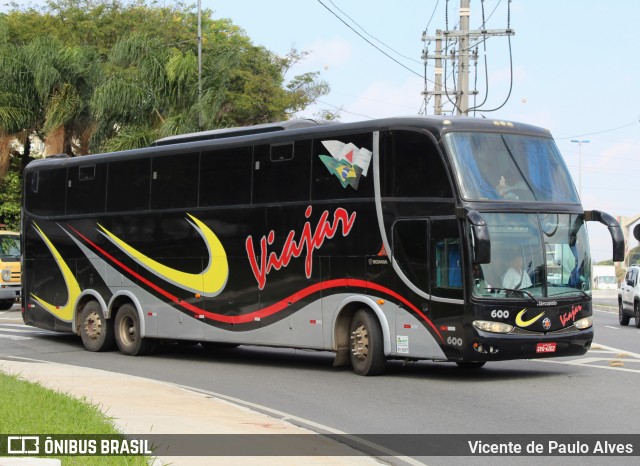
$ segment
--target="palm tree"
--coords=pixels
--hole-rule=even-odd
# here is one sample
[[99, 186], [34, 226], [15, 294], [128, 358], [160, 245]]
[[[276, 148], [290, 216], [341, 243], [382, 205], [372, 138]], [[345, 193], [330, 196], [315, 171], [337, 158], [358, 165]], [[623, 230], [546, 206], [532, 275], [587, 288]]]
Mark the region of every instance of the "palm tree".
[[8, 142], [17, 138], [24, 147], [23, 164], [29, 159], [30, 137], [36, 136], [45, 141], [45, 154], [64, 153], [71, 155], [83, 155], [88, 153], [88, 144], [94, 125], [88, 108], [88, 104], [99, 69], [96, 54], [91, 48], [78, 46], [73, 47], [65, 46], [49, 38], [40, 38], [23, 45], [4, 44], [0, 49], [0, 178], [7, 170], [9, 157]]

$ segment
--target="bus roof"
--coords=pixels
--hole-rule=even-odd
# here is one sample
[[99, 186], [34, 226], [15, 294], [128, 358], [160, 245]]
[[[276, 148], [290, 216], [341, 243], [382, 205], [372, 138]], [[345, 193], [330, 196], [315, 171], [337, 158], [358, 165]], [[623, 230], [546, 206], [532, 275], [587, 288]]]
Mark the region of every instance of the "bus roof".
[[153, 147], [181, 143], [201, 141], [226, 138], [281, 131], [289, 129], [297, 129], [338, 123], [326, 120], [300, 119], [295, 119], [281, 122], [242, 127], [224, 128], [167, 137], [157, 140], [150, 145]]
[[296, 138], [307, 137], [334, 137], [335, 133], [379, 131], [395, 128], [426, 130], [438, 137], [444, 131], [478, 131], [523, 132], [551, 137], [549, 131], [539, 127], [521, 123], [484, 118], [455, 116], [404, 116], [345, 123], [324, 120], [298, 119], [252, 126], [219, 129], [166, 137], [155, 141], [150, 147], [76, 157], [69, 157], [63, 154], [35, 160], [26, 167], [26, 172], [42, 168], [44, 163], [48, 167], [63, 165], [79, 165], [89, 163], [95, 163], [100, 160], [124, 157], [147, 156], [153, 154], [180, 152], [186, 149], [182, 145], [187, 144], [190, 150], [202, 150], [202, 146], [215, 145], [229, 145], [265, 143], [272, 139], [281, 140], [291, 136]]

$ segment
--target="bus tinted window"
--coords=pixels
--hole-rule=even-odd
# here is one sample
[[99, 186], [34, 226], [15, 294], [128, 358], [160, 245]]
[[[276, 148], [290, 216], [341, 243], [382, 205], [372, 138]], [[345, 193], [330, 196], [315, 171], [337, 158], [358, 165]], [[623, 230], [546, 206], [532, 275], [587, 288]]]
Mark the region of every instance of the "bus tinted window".
[[107, 212], [145, 210], [149, 209], [150, 188], [149, 184], [150, 180], [150, 173], [151, 159], [134, 159], [130, 160], [126, 160], [110, 162], [108, 167]]
[[272, 145], [266, 145], [254, 146], [254, 167], [253, 174], [254, 184], [253, 203], [262, 203], [308, 201], [310, 196], [309, 184], [310, 164], [309, 158], [310, 152], [310, 141], [297, 141], [293, 146], [293, 154], [290, 153], [290, 146], [278, 144], [272, 154]]
[[407, 131], [393, 131], [387, 133], [388, 139], [384, 145], [385, 149], [382, 155], [384, 170], [384, 195], [391, 197], [444, 197], [449, 198], [453, 196], [451, 186], [440, 155], [435, 145], [430, 138], [423, 134]]
[[393, 255], [403, 271], [411, 281], [423, 291], [429, 292], [428, 257], [428, 224], [427, 220], [418, 219], [420, 220], [401, 220], [395, 223], [393, 227]]
[[236, 148], [219, 150], [202, 153], [200, 164], [199, 206], [237, 205], [251, 202], [252, 147]]
[[[374, 196], [373, 179], [371, 159], [373, 138], [371, 132], [366, 133], [341, 135], [324, 139], [315, 139], [313, 143], [312, 166], [312, 200], [322, 200], [356, 198], [370, 198]], [[358, 166], [359, 162], [363, 167]]]
[[25, 194], [25, 201], [27, 210], [34, 214], [52, 216], [64, 214], [65, 207], [67, 168], [56, 168], [58, 169], [45, 170], [30, 172], [27, 184], [29, 188]]
[[197, 203], [199, 153], [189, 153], [154, 158], [152, 162], [151, 201], [151, 209], [161, 209], [195, 207]]
[[77, 166], [69, 167], [68, 171], [67, 192], [67, 205], [66, 210], [67, 214], [100, 213], [105, 211], [105, 203], [106, 171], [106, 164], [97, 165], [93, 164], [86, 166]]
[[454, 132], [445, 135], [445, 140], [455, 166], [458, 181], [464, 198], [471, 200], [537, 201], [575, 203], [580, 202], [568, 171], [552, 138], [511, 134]]
[[460, 242], [457, 224], [456, 220], [451, 220], [435, 220], [431, 221], [430, 238], [430, 253], [432, 258], [431, 265], [433, 267], [432, 290], [435, 295], [447, 298], [463, 299], [462, 280], [462, 262]]

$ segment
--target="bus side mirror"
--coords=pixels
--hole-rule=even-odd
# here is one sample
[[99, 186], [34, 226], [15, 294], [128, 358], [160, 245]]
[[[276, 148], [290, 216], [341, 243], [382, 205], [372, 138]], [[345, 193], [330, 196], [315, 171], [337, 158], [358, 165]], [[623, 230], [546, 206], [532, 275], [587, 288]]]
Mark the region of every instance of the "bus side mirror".
[[471, 210], [466, 212], [466, 215], [471, 229], [472, 239], [472, 252], [473, 256], [472, 261], [475, 264], [486, 264], [490, 263], [491, 257], [491, 245], [488, 225], [483, 217], [476, 211]]
[[[624, 261], [624, 237], [622, 229], [617, 221], [610, 214], [596, 210], [585, 211], [585, 221], [597, 221], [607, 226], [611, 235], [613, 243], [613, 261]], [[636, 234], [634, 228], [634, 235]]]

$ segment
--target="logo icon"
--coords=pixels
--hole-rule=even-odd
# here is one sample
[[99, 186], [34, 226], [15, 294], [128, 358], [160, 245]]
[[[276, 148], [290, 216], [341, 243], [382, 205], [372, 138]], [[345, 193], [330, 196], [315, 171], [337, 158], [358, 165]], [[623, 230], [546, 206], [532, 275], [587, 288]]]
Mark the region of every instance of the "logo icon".
[[549, 330], [551, 326], [551, 320], [547, 317], [543, 319], [542, 324], [542, 325], [545, 330]]
[[534, 323], [538, 320], [543, 316], [545, 312], [544, 311], [531, 319], [527, 320], [523, 320], [523, 317], [527, 310], [526, 308], [520, 311], [517, 315], [515, 321], [518, 326], [522, 328], [528, 327]]
[[20, 455], [36, 455], [40, 453], [40, 440], [39, 436], [7, 436], [7, 453], [13, 455], [15, 454]]
[[367, 176], [368, 170], [372, 156], [372, 152], [365, 148], [359, 148], [351, 142], [346, 144], [336, 140], [321, 141], [325, 148], [329, 151], [330, 155], [318, 155], [329, 171], [331, 173], [339, 179], [343, 188], [350, 186], [357, 191], [361, 176]]

